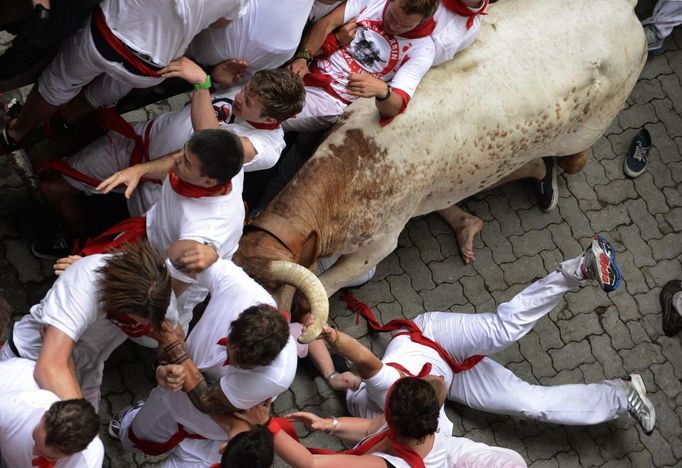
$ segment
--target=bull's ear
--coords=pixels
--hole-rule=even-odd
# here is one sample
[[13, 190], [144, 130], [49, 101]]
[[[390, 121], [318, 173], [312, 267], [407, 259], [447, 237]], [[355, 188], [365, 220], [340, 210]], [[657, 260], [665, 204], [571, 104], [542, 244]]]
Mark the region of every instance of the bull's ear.
[[313, 231], [309, 235], [304, 242], [301, 250], [298, 256], [297, 261], [298, 264], [308, 267], [310, 267], [317, 258], [318, 236], [317, 232]]

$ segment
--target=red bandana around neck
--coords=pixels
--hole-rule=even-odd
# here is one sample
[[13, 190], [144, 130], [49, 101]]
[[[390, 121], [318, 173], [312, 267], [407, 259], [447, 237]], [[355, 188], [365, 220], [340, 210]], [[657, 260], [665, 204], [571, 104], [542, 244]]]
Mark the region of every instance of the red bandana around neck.
[[257, 129], [264, 130], [272, 130], [276, 129], [280, 127], [280, 123], [279, 122], [271, 123], [271, 124], [259, 122], [255, 122], [247, 120], [246, 122], [250, 124], [253, 127]]
[[42, 468], [54, 468], [56, 464], [56, 462], [55, 461], [51, 461], [41, 456], [40, 456], [33, 458], [31, 464], [33, 467]]
[[[433, 17], [428, 17], [430, 18], [426, 19], [412, 29], [406, 32], [399, 34], [395, 34], [393, 35], [403, 37], [409, 39], [416, 39], [424, 37], [431, 35], [435, 28], [436, 23]], [[382, 15], [382, 23], [386, 11], [390, 3], [390, 0], [388, 0], [385, 5]]]
[[175, 175], [172, 169], [171, 169], [168, 174], [170, 184], [174, 191], [179, 195], [190, 198], [199, 198], [217, 195], [217, 194], [224, 195], [228, 193], [231, 188], [231, 181], [229, 181], [223, 185], [218, 185], [211, 187], [202, 187], [184, 181]]
[[468, 17], [467, 24], [466, 22], [467, 29], [470, 29], [473, 25], [474, 20], [476, 16], [481, 15], [487, 15], [486, 10], [489, 4], [489, 0], [483, 0], [483, 4], [481, 8], [473, 12], [462, 0], [442, 0], [443, 4], [447, 9], [456, 14], [461, 16]]
[[152, 331], [152, 324], [140, 324], [133, 318], [126, 314], [124, 314], [114, 318], [109, 318], [109, 320], [121, 329], [127, 336], [135, 338], [147, 335]]

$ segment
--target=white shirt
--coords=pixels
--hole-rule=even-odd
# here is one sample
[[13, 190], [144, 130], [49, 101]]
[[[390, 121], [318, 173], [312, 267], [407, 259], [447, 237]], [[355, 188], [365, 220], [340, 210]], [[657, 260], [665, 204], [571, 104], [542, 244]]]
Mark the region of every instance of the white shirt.
[[[43, 415], [53, 403], [60, 400], [56, 395], [49, 391], [40, 389], [33, 379], [33, 373], [36, 362], [25, 359], [15, 358], [0, 362], [0, 373], [3, 377], [3, 382], [0, 388], [0, 466], [6, 468], [31, 467], [31, 462], [35, 457], [32, 452], [34, 447], [32, 434]], [[96, 436], [83, 451], [60, 460], [56, 464], [56, 468], [100, 468], [103, 462], [104, 448], [100, 438]]]
[[308, 18], [308, 21], [315, 22], [322, 18], [333, 11], [336, 7], [342, 3], [342, 0], [334, 2], [330, 4], [321, 2], [316, 0], [313, 5]]
[[220, 18], [235, 20], [244, 12], [249, 0], [103, 0], [100, 5], [107, 23], [114, 35], [126, 45], [138, 52], [149, 57], [150, 61], [159, 66], [165, 66], [172, 60], [183, 55], [192, 39], [201, 31]]
[[430, 36], [412, 39], [392, 35], [383, 30], [383, 12], [388, 0], [348, 0], [345, 7], [344, 23], [356, 17], [358, 27], [354, 39], [349, 45], [337, 50], [329, 56], [316, 59], [312, 66], [331, 78], [331, 90], [344, 101], [351, 102], [358, 98], [346, 92], [350, 73], [368, 73], [390, 84], [395, 91], [402, 92], [411, 97], [424, 75], [432, 65], [435, 52], [434, 44]]
[[204, 30], [190, 44], [189, 55], [201, 64], [214, 65], [229, 59], [241, 59], [248, 62], [248, 67], [242, 75], [242, 81], [247, 81], [257, 70], [278, 68], [291, 58], [299, 45], [308, 14], [311, 8], [313, 0], [251, 0], [244, 15], [223, 29], [212, 28]]
[[[468, 17], [458, 15], [450, 11], [441, 2], [434, 15], [434, 19], [436, 23], [435, 29], [431, 36], [435, 47], [435, 56], [433, 64], [435, 66], [453, 58], [455, 54], [470, 45], [475, 39], [480, 29], [481, 21], [481, 15], [475, 17], [471, 28], [467, 29], [467, 25]], [[473, 11], [478, 11], [480, 8], [469, 8]]]
[[[31, 308], [30, 312], [14, 325], [13, 340], [17, 349], [23, 358], [36, 361], [43, 345], [40, 329], [42, 325], [51, 325], [69, 337], [75, 344], [72, 354], [81, 388], [89, 388], [101, 384], [104, 363], [114, 350], [126, 340], [127, 336], [121, 329], [108, 319], [98, 306], [98, 275], [96, 270], [103, 266], [111, 254], [95, 254], [83, 258], [71, 265], [55, 282], [42, 301]], [[177, 322], [177, 312], [172, 299], [166, 317], [172, 322]]]
[[[219, 120], [220, 128], [231, 131], [237, 135], [248, 139], [255, 148], [257, 153], [254, 159], [244, 165], [244, 172], [268, 169], [276, 164], [285, 146], [284, 133], [281, 127], [273, 129], [258, 129], [240, 117], [235, 117], [232, 112], [232, 105], [234, 98], [243, 86], [238, 86], [212, 93], [212, 102], [214, 110]], [[174, 151], [181, 149], [194, 133], [191, 118], [191, 106], [188, 104], [179, 110], [162, 114], [155, 118], [151, 123], [152, 127], [149, 137], [149, 149], [150, 159], [154, 159]], [[144, 125], [137, 124], [136, 131], [142, 136]]]
[[[211, 291], [211, 299], [202, 317], [186, 340], [187, 351], [192, 361], [207, 379], [210, 383], [221, 382], [221, 387], [232, 404], [239, 408], [248, 408], [268, 398], [276, 396], [290, 386], [294, 378], [297, 364], [296, 345], [291, 335], [285, 347], [270, 365], [248, 370], [242, 370], [229, 365], [222, 365], [227, 357], [226, 348], [218, 344], [219, 339], [228, 336], [231, 323], [247, 308], [260, 304], [276, 305], [272, 297], [240, 268], [228, 260], [219, 260], [197, 278], [198, 283]], [[227, 435], [211, 418], [197, 410], [184, 392], [168, 392], [166, 397], [167, 407], [178, 423], [182, 424], [190, 430], [213, 440], [226, 440]]]

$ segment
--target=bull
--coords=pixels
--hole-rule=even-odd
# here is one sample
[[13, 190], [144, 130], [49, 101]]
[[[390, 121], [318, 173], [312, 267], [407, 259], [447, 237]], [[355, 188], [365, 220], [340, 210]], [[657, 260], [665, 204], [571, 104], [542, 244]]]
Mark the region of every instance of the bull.
[[[248, 223], [234, 260], [270, 290], [278, 287], [268, 275], [268, 262], [281, 259], [312, 268], [321, 256], [342, 255], [339, 261], [319, 277], [329, 297], [351, 279], [368, 271], [396, 248], [399, 234], [410, 218], [448, 207], [488, 187], [536, 157], [549, 155], [564, 156], [585, 152], [601, 136], [624, 105], [646, 61], [647, 52], [643, 30], [634, 12], [635, 0], [505, 0], [494, 4], [476, 42], [449, 62], [432, 69], [424, 79], [406, 111], [386, 127], [380, 127], [378, 114], [372, 100], [362, 99], [351, 105], [313, 156], [266, 209]], [[316, 336], [327, 317], [321, 314], [300, 339], [304, 342]], [[277, 295], [281, 306], [291, 299], [279, 291]]]

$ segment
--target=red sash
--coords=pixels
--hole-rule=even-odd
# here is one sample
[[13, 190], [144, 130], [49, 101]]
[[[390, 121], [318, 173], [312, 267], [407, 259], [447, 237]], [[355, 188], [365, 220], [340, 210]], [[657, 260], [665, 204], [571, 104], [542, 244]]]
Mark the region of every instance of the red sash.
[[146, 219], [143, 215], [139, 217], [132, 217], [125, 220], [112, 226], [96, 237], [87, 241], [81, 250], [75, 249], [75, 253], [85, 256], [98, 253], [104, 253], [122, 246], [127, 243], [138, 243], [146, 238]]
[[179, 424], [177, 432], [170, 437], [166, 442], [155, 442], [138, 438], [134, 433], [131, 425], [128, 430], [128, 437], [135, 447], [147, 455], [152, 456], [158, 456], [168, 452], [174, 448], [186, 439], [197, 439], [202, 440], [206, 438], [198, 434], [190, 434], [184, 430], [183, 425]]
[[173, 190], [179, 195], [190, 198], [200, 198], [219, 194], [223, 195], [227, 194], [231, 187], [231, 180], [223, 185], [218, 185], [211, 187], [202, 187], [184, 181], [175, 175], [172, 169], [171, 169], [168, 174], [170, 184]]
[[358, 300], [351, 294], [347, 292], [340, 298], [346, 302], [349, 309], [364, 317], [367, 321], [370, 328], [375, 331], [380, 332], [385, 332], [399, 330], [404, 330], [395, 336], [408, 335], [412, 341], [434, 349], [440, 356], [450, 367], [454, 373], [458, 373], [468, 370], [480, 362], [486, 356], [478, 355], [470, 356], [460, 364], [451, 356], [436, 342], [424, 336], [418, 326], [412, 320], [395, 319], [382, 326], [377, 320], [369, 307]]
[[47, 459], [41, 456], [32, 459], [31, 465], [38, 468], [54, 468], [57, 462], [48, 460]]
[[118, 39], [111, 31], [107, 24], [103, 12], [99, 6], [94, 9], [92, 18], [95, 24], [102, 36], [108, 44], [118, 55], [139, 72], [144, 75], [158, 78], [162, 76], [145, 63]]
[[485, 11], [487, 8], [490, 0], [484, 0], [483, 5], [480, 9], [476, 11], [472, 11], [469, 7], [460, 0], [442, 0], [443, 4], [447, 9], [456, 14], [462, 16], [468, 17], [467, 24], [467, 29], [469, 29], [473, 26], [474, 18], [478, 15], [486, 15]]

